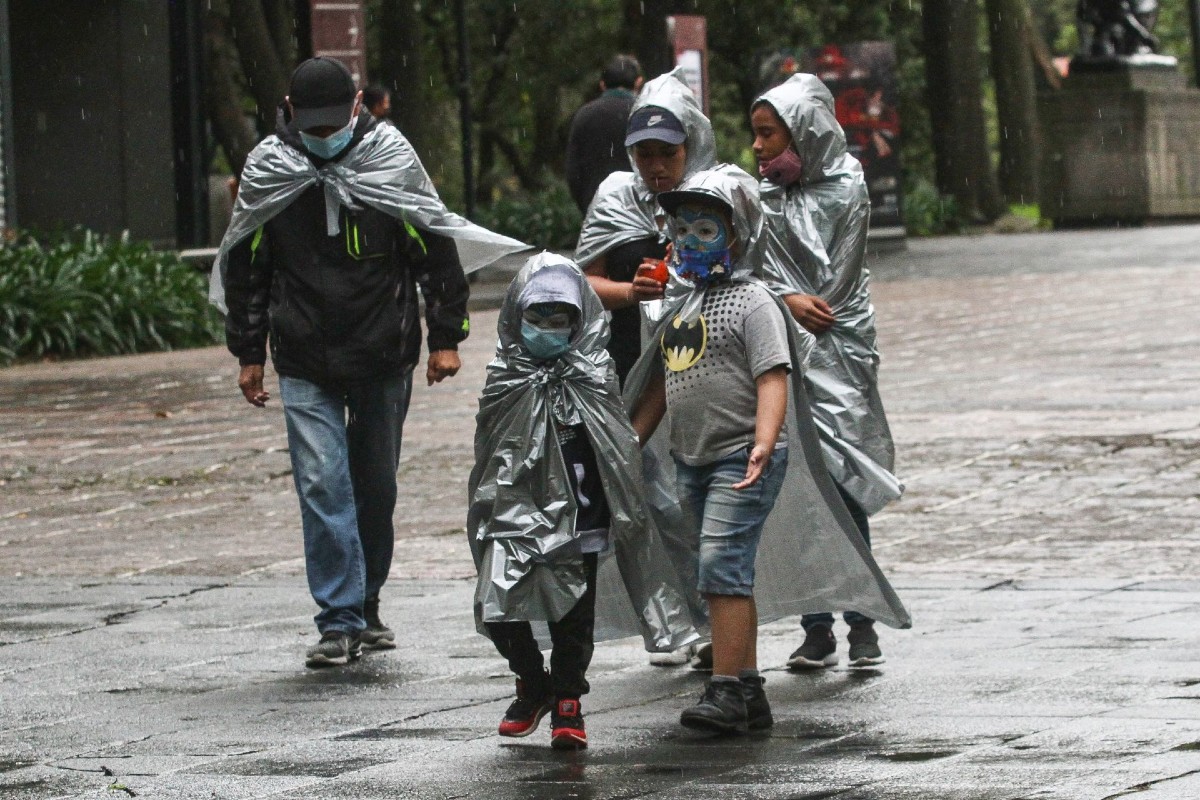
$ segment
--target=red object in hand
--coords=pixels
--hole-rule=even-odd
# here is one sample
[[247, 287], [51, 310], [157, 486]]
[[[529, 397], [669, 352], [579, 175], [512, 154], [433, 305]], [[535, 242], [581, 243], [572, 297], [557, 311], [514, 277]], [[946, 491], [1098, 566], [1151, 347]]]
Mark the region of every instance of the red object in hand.
[[641, 274], [665, 285], [669, 279], [669, 272], [665, 260], [644, 259], [642, 265]]

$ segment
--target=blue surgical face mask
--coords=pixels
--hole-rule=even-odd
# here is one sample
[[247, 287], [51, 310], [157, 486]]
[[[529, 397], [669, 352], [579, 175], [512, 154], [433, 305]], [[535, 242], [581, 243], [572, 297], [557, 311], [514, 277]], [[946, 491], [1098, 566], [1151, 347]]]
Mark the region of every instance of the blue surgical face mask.
[[347, 126], [324, 138], [311, 135], [301, 131], [300, 136], [304, 147], [315, 156], [325, 159], [332, 159], [344, 150], [351, 141], [357, 119], [352, 117]]
[[697, 285], [706, 285], [728, 279], [732, 273], [729, 229], [723, 215], [715, 211], [688, 206], [679, 209], [673, 221], [674, 231], [674, 245], [673, 250], [678, 276]]
[[540, 328], [523, 319], [521, 329], [522, 339], [527, 349], [534, 358], [540, 360], [549, 360], [556, 359], [570, 349], [571, 330], [565, 330]]

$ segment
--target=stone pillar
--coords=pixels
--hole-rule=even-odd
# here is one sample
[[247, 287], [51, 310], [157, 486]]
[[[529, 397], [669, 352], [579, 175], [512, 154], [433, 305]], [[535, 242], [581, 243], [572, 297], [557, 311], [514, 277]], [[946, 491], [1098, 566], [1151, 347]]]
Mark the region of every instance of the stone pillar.
[[1041, 214], [1063, 227], [1114, 224], [1141, 224], [1155, 220], [1200, 218], [1200, 91], [1188, 87], [1174, 60], [1154, 55], [1098, 61], [1075, 59], [1061, 90], [1041, 94], [1039, 110], [1046, 142], [1042, 165]]

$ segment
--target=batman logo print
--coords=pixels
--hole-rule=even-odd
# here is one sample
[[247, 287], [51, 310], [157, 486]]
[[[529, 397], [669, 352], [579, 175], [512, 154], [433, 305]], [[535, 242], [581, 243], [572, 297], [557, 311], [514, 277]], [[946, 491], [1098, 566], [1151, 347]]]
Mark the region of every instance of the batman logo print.
[[707, 343], [707, 325], [703, 314], [692, 324], [684, 324], [678, 315], [667, 327], [662, 337], [661, 345], [666, 367], [673, 372], [681, 372], [695, 365], [704, 354]]

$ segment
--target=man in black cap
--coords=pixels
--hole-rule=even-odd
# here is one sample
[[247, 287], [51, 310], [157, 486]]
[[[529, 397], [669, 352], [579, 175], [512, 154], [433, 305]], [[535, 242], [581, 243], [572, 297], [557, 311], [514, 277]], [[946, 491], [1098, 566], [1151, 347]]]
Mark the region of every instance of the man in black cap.
[[581, 212], [585, 212], [602, 180], [614, 171], [627, 171], [631, 168], [624, 142], [628, 120], [637, 93], [643, 82], [640, 65], [632, 55], [616, 55], [604, 68], [599, 85], [603, 94], [579, 108], [574, 117], [569, 131], [565, 164], [568, 187]]
[[[257, 147], [247, 162], [235, 215], [267, 220], [229, 249], [224, 279], [227, 345], [240, 362], [239, 387], [248, 403], [261, 407], [270, 399], [262, 381], [268, 342], [279, 379], [295, 485], [300, 502], [309, 588], [321, 611], [314, 617], [322, 639], [305, 656], [309, 667], [346, 664], [364, 648], [395, 648], [395, 635], [379, 618], [379, 592], [389, 573], [393, 548], [393, 516], [402, 431], [421, 343], [417, 289], [424, 295], [429, 354], [426, 377], [430, 386], [460, 370], [457, 345], [468, 333], [468, 287], [453, 239], [409, 225], [399, 178], [419, 169], [418, 187], [429, 182], [410, 147], [394, 129], [381, 127], [364, 108], [348, 68], [332, 58], [313, 58], [302, 63], [292, 75], [290, 92], [281, 107], [276, 133]], [[375, 196], [340, 195], [332, 166], [355, 173], [354, 185], [375, 187]], [[385, 154], [392, 163], [354, 155], [357, 148]], [[266, 211], [253, 193], [276, 198]]]

